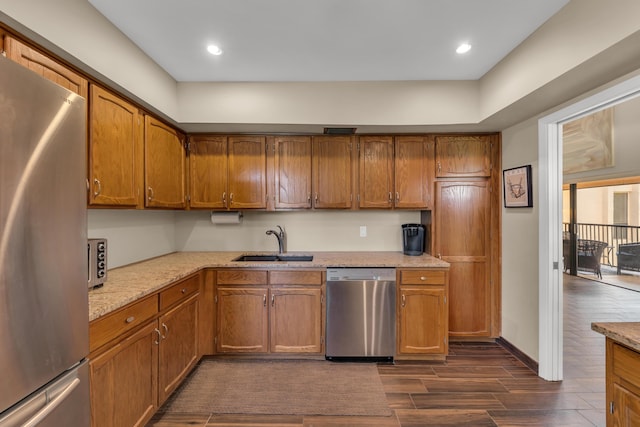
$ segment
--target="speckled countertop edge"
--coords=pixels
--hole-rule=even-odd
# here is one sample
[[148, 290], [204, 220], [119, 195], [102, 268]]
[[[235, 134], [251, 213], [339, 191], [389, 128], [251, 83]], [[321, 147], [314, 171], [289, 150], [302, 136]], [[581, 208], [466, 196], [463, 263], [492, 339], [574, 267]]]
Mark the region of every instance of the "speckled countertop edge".
[[596, 322], [591, 324], [591, 329], [602, 334], [616, 342], [632, 349], [640, 353], [640, 322]]
[[109, 270], [106, 283], [101, 287], [89, 290], [89, 322], [96, 319], [155, 292], [172, 283], [205, 268], [314, 268], [339, 267], [391, 267], [414, 268], [449, 268], [448, 263], [426, 254], [419, 256], [407, 256], [399, 252], [304, 252], [314, 256], [313, 262], [236, 262], [232, 260], [243, 254], [254, 254], [258, 252], [226, 252], [177, 252]]

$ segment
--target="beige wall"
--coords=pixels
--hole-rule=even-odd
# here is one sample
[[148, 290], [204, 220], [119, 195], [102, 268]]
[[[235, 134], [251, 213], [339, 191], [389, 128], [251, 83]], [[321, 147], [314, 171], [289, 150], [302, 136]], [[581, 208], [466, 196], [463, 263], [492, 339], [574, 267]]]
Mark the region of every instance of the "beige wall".
[[533, 208], [502, 208], [502, 263], [503, 267], [502, 278], [502, 337], [536, 360], [538, 355], [538, 210], [539, 203], [537, 187], [538, 165], [538, 141], [537, 120], [532, 119], [502, 131], [502, 165], [503, 169], [532, 164], [533, 200]]

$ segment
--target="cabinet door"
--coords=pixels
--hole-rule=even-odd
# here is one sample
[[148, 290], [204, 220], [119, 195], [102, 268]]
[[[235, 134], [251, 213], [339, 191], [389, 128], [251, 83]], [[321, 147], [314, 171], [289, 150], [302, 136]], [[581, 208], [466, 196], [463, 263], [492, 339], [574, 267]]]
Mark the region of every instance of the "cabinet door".
[[437, 136], [435, 140], [436, 164], [436, 177], [489, 177], [491, 174], [491, 144], [489, 136]]
[[198, 295], [197, 293], [159, 318], [159, 329], [162, 335], [162, 339], [159, 349], [159, 363], [158, 382], [159, 388], [158, 405], [161, 405], [178, 386], [198, 360], [197, 342], [198, 338]]
[[444, 287], [406, 286], [399, 286], [398, 311], [398, 333], [398, 353], [411, 354], [439, 354], [446, 355], [447, 348], [446, 307], [446, 291]]
[[313, 168], [314, 208], [320, 208], [348, 209], [352, 207], [352, 138], [348, 136], [318, 136], [313, 138]]
[[95, 85], [91, 85], [89, 124], [89, 146], [88, 150], [89, 164], [89, 172], [88, 176], [90, 184], [89, 199], [89, 206], [111, 206], [134, 207], [138, 205], [141, 185], [140, 180], [140, 172], [143, 166], [141, 147], [141, 138], [142, 126], [138, 108], [109, 92]]
[[145, 116], [145, 165], [146, 207], [185, 208], [185, 160], [184, 137], [174, 129], [149, 116]]
[[395, 164], [395, 191], [394, 198], [395, 208], [406, 209], [431, 209], [434, 177], [434, 143], [431, 137], [417, 136], [397, 136], [395, 140], [395, 154], [394, 158]]
[[394, 196], [393, 141], [393, 136], [365, 136], [359, 138], [359, 208], [389, 209], [393, 207]]
[[311, 138], [303, 136], [286, 136], [275, 138], [275, 209], [300, 209], [311, 208]]
[[434, 211], [434, 251], [435, 255], [450, 263], [449, 288], [450, 303], [449, 308], [449, 336], [489, 337], [491, 333], [490, 236], [490, 202], [489, 183], [485, 181], [469, 181], [467, 182], [436, 182], [436, 207]]
[[227, 136], [191, 136], [190, 141], [189, 159], [190, 177], [190, 206], [194, 208], [227, 209], [227, 183], [228, 175]]
[[271, 291], [270, 306], [270, 349], [272, 353], [322, 353], [322, 342], [322, 292], [320, 287], [273, 287]]
[[261, 136], [230, 136], [228, 140], [229, 187], [229, 209], [266, 209], [266, 138]]
[[268, 310], [267, 306], [268, 288], [264, 287], [219, 287], [216, 294], [217, 298], [217, 339], [216, 348], [218, 353], [268, 353]]
[[158, 348], [159, 333], [154, 321], [110, 350], [90, 361], [91, 416], [92, 420], [91, 425], [97, 427], [144, 426], [151, 417], [157, 408], [158, 386], [157, 388]]
[[640, 396], [628, 390], [619, 384], [615, 383], [613, 386], [613, 397], [614, 411], [612, 417], [614, 426], [627, 427], [631, 427], [640, 426]]
[[86, 99], [88, 92], [88, 81], [82, 76], [36, 50], [15, 39], [10, 36], [6, 36], [4, 40], [4, 48], [6, 52], [6, 56], [10, 59], [37, 73], [43, 77], [61, 86], [78, 94]]

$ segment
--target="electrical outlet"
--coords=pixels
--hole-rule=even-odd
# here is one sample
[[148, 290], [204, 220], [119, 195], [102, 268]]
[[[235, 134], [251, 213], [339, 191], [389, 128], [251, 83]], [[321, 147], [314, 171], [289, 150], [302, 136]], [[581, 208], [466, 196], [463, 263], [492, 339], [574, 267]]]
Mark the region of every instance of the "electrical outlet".
[[367, 227], [365, 226], [360, 226], [360, 237], [367, 237]]

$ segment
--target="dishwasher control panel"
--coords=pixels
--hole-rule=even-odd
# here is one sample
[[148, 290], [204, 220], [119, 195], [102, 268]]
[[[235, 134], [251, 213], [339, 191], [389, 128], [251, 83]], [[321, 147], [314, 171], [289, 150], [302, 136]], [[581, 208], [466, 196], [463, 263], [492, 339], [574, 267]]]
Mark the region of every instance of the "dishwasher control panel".
[[370, 280], [391, 281], [396, 281], [396, 272], [395, 268], [376, 267], [376, 268], [369, 267], [361, 268], [335, 268], [329, 267], [327, 270], [327, 282], [334, 281]]

